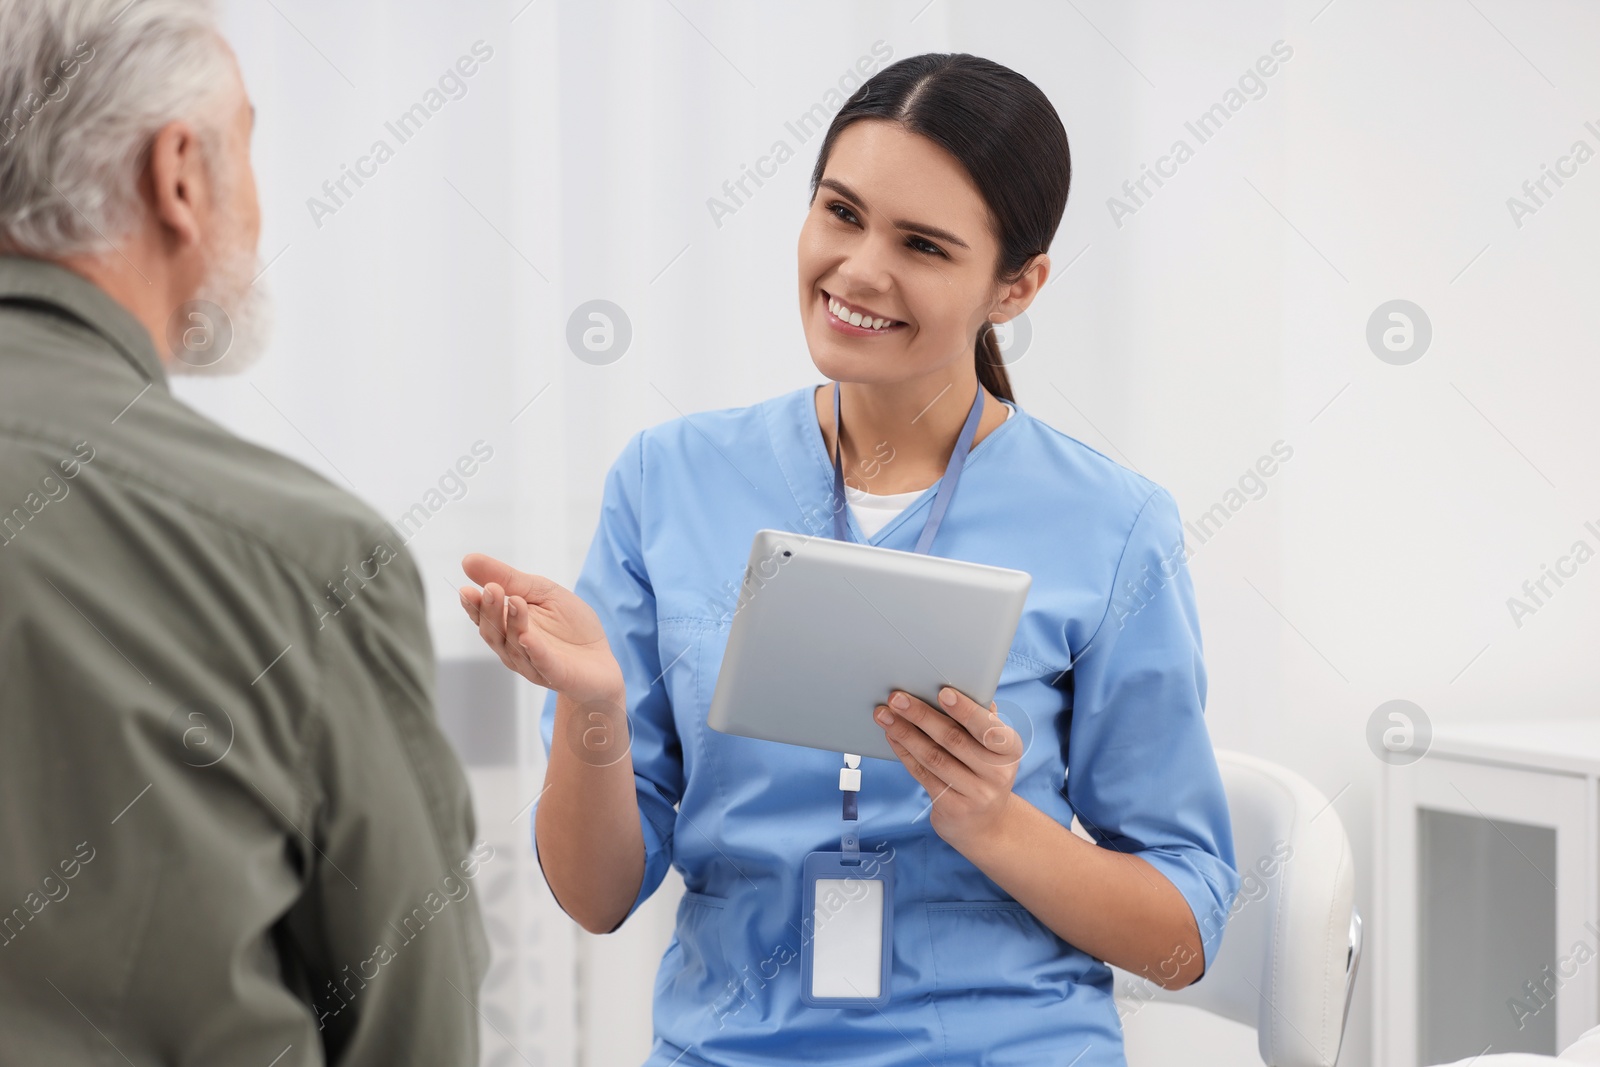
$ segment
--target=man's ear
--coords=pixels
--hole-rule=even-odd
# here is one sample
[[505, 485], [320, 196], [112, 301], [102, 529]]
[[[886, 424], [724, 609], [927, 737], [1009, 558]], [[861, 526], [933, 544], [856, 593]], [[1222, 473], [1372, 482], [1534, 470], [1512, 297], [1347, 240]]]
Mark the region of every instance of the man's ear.
[[1050, 274], [1051, 262], [1047, 253], [1039, 253], [1026, 264], [1020, 276], [1001, 290], [1000, 300], [989, 316], [990, 321], [998, 324], [1010, 321], [1026, 310], [1046, 283]]
[[202, 239], [201, 215], [209, 210], [210, 179], [199, 138], [193, 126], [186, 121], [176, 120], [158, 130], [151, 144], [147, 172], [152, 208], [165, 237], [180, 246], [201, 244]]

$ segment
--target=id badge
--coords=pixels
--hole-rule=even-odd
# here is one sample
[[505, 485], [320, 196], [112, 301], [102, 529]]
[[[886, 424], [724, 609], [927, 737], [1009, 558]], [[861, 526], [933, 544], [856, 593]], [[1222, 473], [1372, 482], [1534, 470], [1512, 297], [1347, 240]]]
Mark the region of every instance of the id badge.
[[812, 1007], [882, 1007], [888, 1003], [891, 965], [894, 891], [892, 860], [873, 853], [815, 852], [806, 855], [803, 865], [802, 1001]]

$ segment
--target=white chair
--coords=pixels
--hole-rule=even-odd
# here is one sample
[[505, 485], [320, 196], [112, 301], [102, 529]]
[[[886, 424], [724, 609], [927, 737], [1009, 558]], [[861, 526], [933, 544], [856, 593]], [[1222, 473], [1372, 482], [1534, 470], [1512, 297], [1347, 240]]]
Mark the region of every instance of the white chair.
[[1343, 825], [1326, 797], [1305, 779], [1283, 767], [1242, 753], [1217, 751], [1217, 759], [1228, 800], [1241, 885], [1215, 959], [1199, 983], [1173, 992], [1119, 970], [1115, 972], [1119, 1002], [1158, 1000], [1190, 1005], [1256, 1028], [1261, 1060], [1270, 1067], [1333, 1067], [1337, 1061], [1362, 950], [1361, 918], [1354, 906], [1353, 856]]

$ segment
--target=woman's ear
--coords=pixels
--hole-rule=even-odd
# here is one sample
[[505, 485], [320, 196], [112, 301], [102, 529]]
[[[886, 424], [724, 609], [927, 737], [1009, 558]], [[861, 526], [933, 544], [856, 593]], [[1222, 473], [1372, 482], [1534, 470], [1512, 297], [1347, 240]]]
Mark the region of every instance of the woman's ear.
[[1010, 321], [1026, 310], [1046, 283], [1050, 274], [1051, 262], [1047, 253], [1039, 253], [1030, 260], [1016, 279], [1001, 289], [999, 301], [989, 316], [989, 321], [996, 324]]

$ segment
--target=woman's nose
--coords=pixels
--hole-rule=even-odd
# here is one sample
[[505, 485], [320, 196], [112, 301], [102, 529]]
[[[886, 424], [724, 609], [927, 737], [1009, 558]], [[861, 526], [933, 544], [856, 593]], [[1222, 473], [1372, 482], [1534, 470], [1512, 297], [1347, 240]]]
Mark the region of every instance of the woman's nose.
[[885, 292], [892, 287], [892, 273], [889, 266], [889, 254], [878, 241], [867, 241], [860, 244], [847, 255], [838, 267], [838, 275], [849, 284], [849, 292]]

